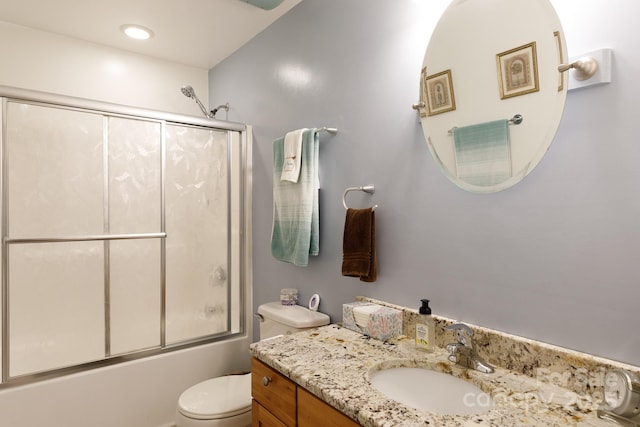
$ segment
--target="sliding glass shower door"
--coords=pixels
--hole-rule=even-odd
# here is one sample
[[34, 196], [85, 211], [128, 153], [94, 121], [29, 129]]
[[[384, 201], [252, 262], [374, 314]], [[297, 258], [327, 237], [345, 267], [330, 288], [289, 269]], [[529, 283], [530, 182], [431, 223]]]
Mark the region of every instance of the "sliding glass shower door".
[[[167, 214], [166, 230], [169, 236], [167, 240], [167, 314], [166, 337], [168, 344], [225, 331], [229, 322], [226, 315], [227, 290], [226, 283], [229, 243], [227, 234], [228, 208], [227, 163], [230, 154], [225, 135], [215, 130], [168, 125], [166, 130], [167, 152], [166, 200]], [[184, 292], [184, 283], [200, 283], [204, 286], [193, 287], [192, 292]]]
[[10, 376], [16, 376], [93, 361], [104, 357], [104, 256], [104, 244], [99, 241], [69, 240], [57, 243], [51, 241], [56, 238], [104, 234], [103, 205], [103, 177], [104, 171], [102, 117], [96, 114], [10, 102], [7, 106], [6, 169], [6, 234], [8, 239], [43, 239], [23, 244], [17, 243], [6, 246], [8, 287], [10, 297], [9, 322], [9, 343]]
[[3, 319], [2, 329], [3, 383], [18, 378], [91, 364], [124, 355], [149, 354], [175, 346], [215, 339], [241, 332], [242, 324], [243, 179], [243, 132], [161, 119], [6, 98], [3, 103]]

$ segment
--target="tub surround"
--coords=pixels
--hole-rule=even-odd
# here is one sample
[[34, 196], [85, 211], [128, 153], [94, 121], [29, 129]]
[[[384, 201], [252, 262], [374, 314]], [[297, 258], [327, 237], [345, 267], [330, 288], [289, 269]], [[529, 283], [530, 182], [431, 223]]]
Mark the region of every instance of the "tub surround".
[[[493, 374], [485, 374], [467, 369], [452, 363], [447, 359], [448, 353], [442, 347], [453, 340], [452, 332], [443, 329], [454, 320], [434, 316], [438, 348], [431, 354], [415, 350], [412, 332], [419, 317], [417, 311], [360, 296], [358, 300], [369, 301], [403, 310], [404, 335], [388, 342], [376, 340], [335, 324], [255, 343], [250, 346], [252, 355], [273, 368], [365, 427], [400, 426], [542, 426], [611, 426], [615, 424], [598, 419], [596, 413], [602, 394], [602, 380], [606, 370], [616, 368], [640, 372], [640, 368], [603, 359], [471, 325], [473, 330], [478, 352], [496, 368]], [[371, 371], [399, 366], [422, 367], [451, 374], [469, 381], [492, 395], [496, 404], [495, 408], [483, 414], [468, 416], [440, 415], [415, 409], [389, 399], [370, 385], [368, 378]]]

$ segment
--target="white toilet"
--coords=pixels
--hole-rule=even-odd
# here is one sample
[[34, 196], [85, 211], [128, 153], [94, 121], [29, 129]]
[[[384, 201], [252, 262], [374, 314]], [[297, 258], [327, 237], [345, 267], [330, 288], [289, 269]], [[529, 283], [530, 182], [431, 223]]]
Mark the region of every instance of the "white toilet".
[[[251, 425], [251, 373], [239, 375], [228, 375], [207, 380], [197, 384], [184, 391], [181, 395], [178, 402], [175, 421], [177, 427], [246, 427]], [[258, 313], [260, 320], [260, 339], [268, 338], [283, 334], [289, 334], [306, 329], [329, 324], [330, 319], [328, 315], [310, 310], [299, 305], [287, 306], [283, 305], [279, 302], [271, 302], [259, 306]]]

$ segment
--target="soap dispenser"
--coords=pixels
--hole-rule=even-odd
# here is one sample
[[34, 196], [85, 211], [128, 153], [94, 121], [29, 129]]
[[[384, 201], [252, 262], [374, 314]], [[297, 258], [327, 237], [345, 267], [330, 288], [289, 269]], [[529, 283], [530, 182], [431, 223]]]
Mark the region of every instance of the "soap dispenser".
[[431, 315], [431, 310], [428, 299], [421, 299], [422, 304], [419, 308], [419, 319], [416, 324], [415, 341], [415, 348], [422, 351], [431, 352], [434, 350], [435, 342], [435, 322]]

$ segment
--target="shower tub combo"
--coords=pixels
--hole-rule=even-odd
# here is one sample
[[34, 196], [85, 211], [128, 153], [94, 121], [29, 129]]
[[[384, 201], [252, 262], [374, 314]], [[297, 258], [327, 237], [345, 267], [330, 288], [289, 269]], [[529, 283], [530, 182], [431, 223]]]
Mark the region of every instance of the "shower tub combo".
[[2, 386], [17, 384], [231, 337], [244, 333], [245, 213], [247, 125], [150, 111], [10, 88], [1, 86], [2, 114]]

